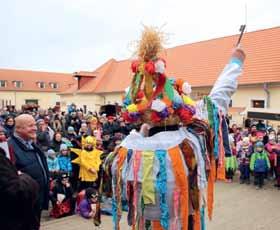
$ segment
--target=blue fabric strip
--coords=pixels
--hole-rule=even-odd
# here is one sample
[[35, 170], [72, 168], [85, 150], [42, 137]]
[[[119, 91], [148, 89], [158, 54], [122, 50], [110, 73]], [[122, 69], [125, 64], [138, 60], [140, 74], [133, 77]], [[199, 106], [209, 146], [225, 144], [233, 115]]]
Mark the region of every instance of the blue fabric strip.
[[157, 176], [156, 183], [156, 188], [159, 193], [160, 201], [161, 216], [160, 221], [162, 227], [166, 230], [168, 230], [169, 224], [169, 210], [166, 198], [167, 186], [167, 180], [166, 161], [166, 151], [164, 150], [156, 150], [155, 154], [159, 162], [159, 168], [160, 168], [159, 172]]
[[112, 202], [112, 215], [114, 227], [115, 230], [117, 230], [118, 215], [117, 214], [117, 202], [115, 197], [113, 195]]
[[206, 230], [205, 217], [205, 207], [203, 206], [200, 211], [201, 225], [201, 230]]

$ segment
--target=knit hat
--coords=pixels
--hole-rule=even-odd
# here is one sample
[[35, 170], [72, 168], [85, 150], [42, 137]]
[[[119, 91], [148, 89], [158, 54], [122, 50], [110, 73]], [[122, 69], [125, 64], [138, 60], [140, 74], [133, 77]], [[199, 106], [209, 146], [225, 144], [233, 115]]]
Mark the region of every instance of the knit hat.
[[37, 126], [38, 125], [42, 122], [46, 122], [42, 119], [38, 119], [36, 122]]
[[250, 140], [249, 137], [244, 137], [242, 141], [242, 142], [243, 147], [245, 145], [249, 145], [250, 144]]
[[263, 148], [264, 146], [263, 142], [262, 141], [258, 141], [257, 143], [256, 141], [255, 148]]
[[53, 149], [49, 149], [47, 152], [48, 157], [49, 156], [55, 154], [55, 151]]
[[61, 144], [60, 147], [60, 151], [67, 150], [68, 150], [68, 148], [66, 144]]
[[69, 132], [74, 132], [75, 131], [74, 128], [75, 127], [69, 126], [67, 130]]

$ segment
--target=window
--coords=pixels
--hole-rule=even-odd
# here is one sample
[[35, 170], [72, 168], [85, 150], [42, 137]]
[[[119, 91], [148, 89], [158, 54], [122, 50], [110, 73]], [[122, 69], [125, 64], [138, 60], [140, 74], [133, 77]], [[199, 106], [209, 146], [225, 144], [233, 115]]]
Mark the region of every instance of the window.
[[15, 87], [18, 88], [22, 88], [23, 83], [21, 82], [23, 81], [13, 81]]
[[265, 100], [251, 100], [251, 107], [254, 108], [265, 108]]
[[7, 81], [5, 80], [0, 80], [0, 88], [5, 88], [7, 85]]
[[58, 83], [54, 82], [52, 82], [51, 81], [50, 86], [52, 89], [57, 89], [58, 87]]
[[39, 88], [45, 88], [45, 83], [43, 82], [37, 82]]
[[37, 104], [38, 106], [38, 100], [36, 99], [26, 99], [25, 102], [27, 104]]
[[233, 102], [231, 101], [233, 100], [230, 100], [229, 107], [232, 107]]

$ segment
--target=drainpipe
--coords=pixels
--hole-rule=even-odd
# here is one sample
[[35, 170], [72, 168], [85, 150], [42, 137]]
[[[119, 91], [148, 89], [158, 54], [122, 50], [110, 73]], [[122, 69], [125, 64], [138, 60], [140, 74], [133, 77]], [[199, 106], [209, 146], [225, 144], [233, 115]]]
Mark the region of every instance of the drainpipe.
[[266, 94], [266, 108], [270, 108], [270, 92], [268, 88], [268, 83], [264, 83], [263, 88]]

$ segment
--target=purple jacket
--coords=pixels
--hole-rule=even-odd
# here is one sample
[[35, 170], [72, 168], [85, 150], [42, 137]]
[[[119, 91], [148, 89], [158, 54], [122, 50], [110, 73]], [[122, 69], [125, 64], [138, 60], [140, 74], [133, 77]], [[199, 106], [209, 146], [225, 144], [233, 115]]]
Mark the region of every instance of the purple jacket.
[[89, 215], [89, 214], [92, 210], [91, 211], [91, 206], [89, 202], [85, 197], [80, 203], [76, 211], [78, 211], [76, 212], [82, 216], [82, 217], [86, 218], [90, 218]]

